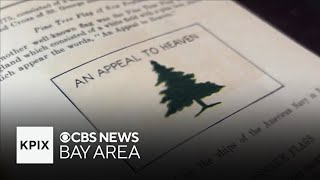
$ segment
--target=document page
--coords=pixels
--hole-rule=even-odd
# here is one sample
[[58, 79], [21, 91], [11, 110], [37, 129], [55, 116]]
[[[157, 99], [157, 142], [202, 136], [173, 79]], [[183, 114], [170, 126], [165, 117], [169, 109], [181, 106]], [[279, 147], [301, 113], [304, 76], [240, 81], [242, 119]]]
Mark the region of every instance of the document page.
[[295, 42], [233, 1], [175, 1], [171, 0], [157, 1], [76, 1], [63, 0], [59, 1], [1, 1], [1, 17], [0, 21], [1, 43], [0, 69], [1, 93], [1, 164], [4, 168], [4, 176], [10, 179], [26, 177], [42, 178], [87, 178], [180, 179], [230, 179], [242, 177], [248, 179], [310, 179], [319, 175], [320, 159], [320, 58]]

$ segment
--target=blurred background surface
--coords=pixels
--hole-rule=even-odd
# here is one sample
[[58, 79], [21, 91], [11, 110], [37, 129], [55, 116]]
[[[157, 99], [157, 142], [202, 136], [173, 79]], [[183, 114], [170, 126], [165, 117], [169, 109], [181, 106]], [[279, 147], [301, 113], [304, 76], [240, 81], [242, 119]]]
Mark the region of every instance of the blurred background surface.
[[275, 27], [308, 49], [312, 51], [319, 56], [320, 54], [320, 0], [238, 0], [237, 2], [245, 7], [249, 10]]

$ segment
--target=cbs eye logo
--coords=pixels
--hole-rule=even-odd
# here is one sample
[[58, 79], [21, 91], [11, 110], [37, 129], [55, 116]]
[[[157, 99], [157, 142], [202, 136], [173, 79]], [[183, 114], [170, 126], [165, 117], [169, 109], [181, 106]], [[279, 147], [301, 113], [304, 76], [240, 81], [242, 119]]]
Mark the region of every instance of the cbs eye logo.
[[16, 159], [17, 164], [53, 164], [53, 127], [17, 127], [16, 130], [16, 144], [16, 156], [17, 154]]
[[60, 141], [64, 143], [68, 143], [69, 142], [71, 138], [69, 133], [66, 132], [62, 132], [60, 135]]

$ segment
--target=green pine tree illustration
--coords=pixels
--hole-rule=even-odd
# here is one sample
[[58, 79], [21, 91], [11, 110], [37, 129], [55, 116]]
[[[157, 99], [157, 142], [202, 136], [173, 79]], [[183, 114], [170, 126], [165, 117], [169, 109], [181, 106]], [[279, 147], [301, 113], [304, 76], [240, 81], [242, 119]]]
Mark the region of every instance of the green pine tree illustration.
[[196, 79], [194, 78], [194, 74], [186, 74], [183, 72], [178, 71], [174, 71], [174, 68], [168, 68], [154, 61], [151, 61], [151, 65], [153, 66], [153, 71], [158, 74], [158, 79], [156, 85], [157, 86], [162, 83], [165, 83], [166, 88], [159, 93], [164, 96], [161, 101], [162, 104], [167, 103], [167, 107], [168, 109], [164, 117], [168, 117], [173, 114], [179, 111], [183, 110], [184, 107], [188, 107], [192, 105], [194, 101], [198, 103], [202, 108], [199, 113], [196, 114], [195, 117], [199, 116], [203, 112], [207, 109], [211, 107], [216, 106], [222, 102], [218, 102], [211, 104], [207, 105], [206, 103], [202, 101], [203, 98], [212, 95], [213, 93], [217, 93], [225, 86], [221, 86], [214, 83], [209, 82], [201, 83], [196, 83]]

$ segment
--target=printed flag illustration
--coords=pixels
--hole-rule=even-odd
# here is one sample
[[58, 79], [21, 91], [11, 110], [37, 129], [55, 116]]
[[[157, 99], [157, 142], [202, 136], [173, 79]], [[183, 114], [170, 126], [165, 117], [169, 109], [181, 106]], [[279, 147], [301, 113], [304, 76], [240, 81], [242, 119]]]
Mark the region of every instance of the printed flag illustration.
[[[129, 159], [125, 161], [134, 169], [141, 170], [151, 164], [156, 163], [161, 166], [169, 165], [158, 159], [167, 158], [179, 162], [179, 158], [189, 158], [186, 147], [190, 145], [182, 145], [192, 138], [206, 131], [218, 142], [219, 138], [215, 135], [226, 131], [216, 124], [225, 122], [236, 123], [237, 116], [230, 116], [247, 108], [257, 102], [272, 95], [283, 87], [272, 75], [262, 71], [249, 60], [242, 56], [228, 45], [200, 25], [195, 25], [157, 36], [152, 38], [144, 34], [136, 39], [144, 40], [136, 44], [113, 52], [108, 52], [103, 56], [66, 71], [52, 79], [62, 96], [66, 96], [80, 113], [91, 124], [103, 131], [116, 131], [139, 132], [139, 138], [144, 139], [138, 143], [141, 159]], [[185, 37], [189, 35], [196, 35], [200, 37], [193, 41], [165, 50], [161, 48], [181, 37]], [[141, 51], [152, 47], [159, 47], [160, 53], [149, 56]], [[91, 74], [93, 78], [86, 83], [77, 88], [75, 84], [75, 79], [83, 79]], [[111, 69], [107, 75], [99, 76], [98, 70], [112, 65], [120, 65]], [[133, 56], [140, 60], [125, 66], [122, 62]], [[176, 151], [170, 151], [178, 147], [182, 147]], [[74, 116], [76, 122], [80, 116]], [[164, 142], [159, 145], [158, 141]]]
[[199, 116], [202, 113], [207, 109], [222, 103], [218, 102], [211, 104], [207, 105], [202, 99], [213, 94], [213, 93], [217, 93], [222, 90], [223, 86], [218, 85], [214, 83], [209, 82], [201, 83], [196, 83], [196, 80], [194, 74], [186, 74], [183, 72], [178, 71], [174, 71], [174, 68], [168, 68], [165, 66], [161, 65], [155, 61], [151, 61], [151, 65], [153, 66], [153, 71], [158, 74], [158, 79], [156, 85], [157, 86], [164, 82], [167, 88], [159, 93], [164, 96], [161, 101], [162, 104], [167, 103], [167, 107], [168, 109], [164, 117], [168, 117], [173, 114], [179, 111], [182, 111], [184, 107], [188, 107], [192, 105], [194, 101], [198, 103], [202, 108], [199, 113], [196, 114], [195, 117]]

